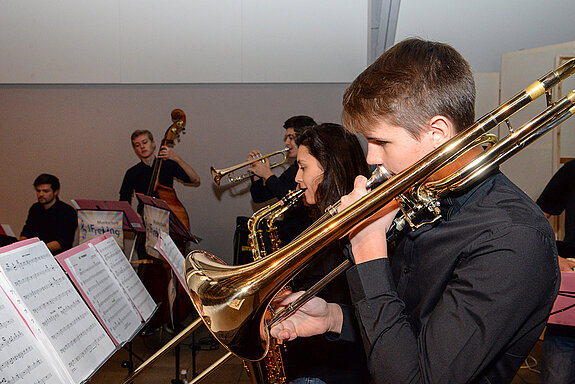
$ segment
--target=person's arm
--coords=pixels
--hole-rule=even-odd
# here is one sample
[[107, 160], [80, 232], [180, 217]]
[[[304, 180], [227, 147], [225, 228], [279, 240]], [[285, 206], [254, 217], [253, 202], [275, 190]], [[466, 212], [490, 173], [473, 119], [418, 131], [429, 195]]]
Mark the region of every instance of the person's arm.
[[272, 195], [278, 199], [280, 199], [287, 195], [289, 191], [295, 190], [297, 188], [297, 184], [295, 181], [295, 177], [297, 173], [298, 169], [298, 164], [294, 164], [289, 167], [278, 177], [274, 175], [268, 178], [265, 183], [266, 188], [272, 193]]
[[134, 191], [134, 187], [132, 182], [130, 180], [129, 172], [127, 171], [124, 176], [121, 186], [119, 194], [120, 195], [119, 200], [122, 201], [126, 201], [131, 204], [132, 199], [132, 195]]
[[562, 256], [558, 256], [558, 261], [560, 270], [566, 272], [573, 272], [575, 269], [575, 262], [573, 259], [561, 257]]
[[59, 225], [56, 229], [57, 233], [56, 238], [52, 241], [46, 244], [51, 251], [58, 252], [62, 250], [66, 250], [71, 248], [73, 244], [77, 225], [77, 214], [73, 207], [61, 202], [62, 205], [60, 209], [58, 221]]
[[158, 158], [163, 159], [171, 160], [178, 164], [187, 176], [187, 180], [183, 180], [188, 184], [192, 186], [196, 187], [200, 186], [200, 177], [190, 164], [185, 161], [170, 148], [166, 146], [162, 146], [158, 155]]
[[[377, 259], [359, 264], [348, 271], [347, 275], [367, 354], [370, 373], [375, 383], [419, 383], [436, 382], [455, 383], [472, 382], [495, 360], [505, 358], [500, 354], [505, 351], [511, 354], [504, 357], [514, 361], [505, 367], [513, 370], [513, 363], [519, 366], [524, 356], [512, 356], [513, 348], [538, 337], [553, 302], [557, 278], [552, 239], [527, 226], [509, 226], [474, 247], [475, 251], [461, 259], [435, 305], [421, 320], [418, 333], [414, 331], [405, 313], [405, 305], [396, 292], [388, 259]], [[413, 294], [417, 294], [417, 285], [409, 288]], [[435, 256], [422, 253], [417, 257], [431, 257]], [[505, 377], [514, 373], [498, 372]], [[518, 330], [527, 330], [525, 334], [517, 334]]]
[[34, 237], [35, 230], [34, 229], [34, 222], [35, 222], [34, 218], [35, 214], [34, 209], [34, 205], [32, 205], [29, 210], [28, 213], [25, 223], [20, 234], [19, 240], [24, 240], [29, 238]]
[[546, 186], [536, 202], [537, 204], [548, 217], [552, 215], [558, 215], [562, 213], [566, 206], [568, 199], [572, 198], [572, 192], [570, 187], [572, 170], [575, 165], [575, 163], [568, 163], [561, 167], [553, 176]]
[[62, 249], [62, 247], [58, 241], [53, 241], [46, 243], [46, 245], [51, 252], [52, 254], [57, 253], [61, 251]]

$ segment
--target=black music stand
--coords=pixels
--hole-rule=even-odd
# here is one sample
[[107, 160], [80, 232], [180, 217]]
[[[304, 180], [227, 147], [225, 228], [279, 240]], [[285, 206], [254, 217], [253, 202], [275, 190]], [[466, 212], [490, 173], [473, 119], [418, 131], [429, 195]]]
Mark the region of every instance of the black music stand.
[[[139, 216], [128, 202], [124, 201], [110, 201], [100, 200], [78, 199], [70, 200], [77, 210], [111, 211], [119, 211], [123, 212], [123, 220], [122, 227], [123, 231], [145, 232], [145, 228], [142, 221]], [[132, 350], [132, 341], [130, 340], [127, 348], [129, 356], [128, 361], [122, 361], [121, 366], [128, 369], [128, 374], [132, 374], [134, 365], [133, 360], [134, 354]], [[136, 356], [139, 360], [143, 360], [140, 357]]]
[[[135, 193], [140, 204], [148, 205], [165, 210], [169, 212], [169, 229], [170, 235], [175, 235], [187, 241], [191, 241], [197, 244], [199, 243], [200, 239], [192, 234], [164, 200], [139, 193]], [[174, 384], [181, 384], [180, 376], [180, 347], [179, 344], [174, 348], [175, 352], [175, 379], [171, 381]], [[178, 291], [176, 288], [176, 296], [172, 310], [174, 315], [172, 317], [174, 325], [174, 330], [176, 334], [182, 330], [178, 320]], [[174, 281], [174, 275], [172, 271], [172, 278], [175, 284], [179, 283], [177, 277]], [[193, 356], [194, 364], [195, 367], [195, 356]]]
[[5, 224], [0, 224], [0, 247], [12, 244], [13, 243], [18, 241], [18, 239], [14, 233], [13, 232], [9, 225]]
[[139, 202], [139, 203], [155, 207], [166, 210], [170, 213], [169, 218], [169, 231], [171, 235], [175, 235], [180, 237], [186, 240], [192, 241], [197, 244], [199, 243], [199, 238], [192, 234], [164, 200], [139, 193], [136, 193], [136, 196]]
[[17, 238], [9, 235], [1, 234], [0, 235], [0, 247], [2, 247], [17, 242], [18, 240]]

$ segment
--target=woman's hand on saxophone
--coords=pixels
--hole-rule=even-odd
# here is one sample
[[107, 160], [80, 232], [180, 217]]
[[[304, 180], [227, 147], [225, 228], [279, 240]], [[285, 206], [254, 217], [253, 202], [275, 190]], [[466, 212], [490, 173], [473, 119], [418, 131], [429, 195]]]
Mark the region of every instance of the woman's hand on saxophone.
[[[343, 314], [339, 305], [332, 303], [328, 303], [324, 300], [318, 297], [314, 297], [300, 307], [290, 316], [284, 320], [274, 325], [270, 330], [271, 336], [281, 340], [286, 340], [290, 341], [300, 337], [307, 337], [326, 333], [327, 332], [340, 333], [343, 321]], [[271, 307], [277, 311], [280, 310], [301, 296], [305, 292], [301, 291], [296, 293], [288, 293], [274, 299]]]

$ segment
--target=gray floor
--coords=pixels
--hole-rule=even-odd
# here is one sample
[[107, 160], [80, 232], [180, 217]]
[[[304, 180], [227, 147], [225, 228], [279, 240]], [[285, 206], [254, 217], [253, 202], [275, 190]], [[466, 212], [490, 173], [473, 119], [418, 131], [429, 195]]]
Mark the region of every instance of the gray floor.
[[[196, 355], [195, 359], [196, 373], [200, 373], [225, 354], [227, 351], [214, 340], [203, 326], [195, 332], [193, 336], [188, 337], [180, 343], [180, 369], [188, 370], [188, 378], [191, 379], [194, 366], [193, 350], [191, 346], [196, 345]], [[129, 354], [126, 348], [116, 352], [98, 371], [90, 380], [89, 384], [111, 384], [122, 383], [128, 374], [128, 370], [123, 367], [123, 362], [129, 360]], [[176, 352], [172, 350], [158, 360], [135, 379], [134, 383], [142, 384], [153, 383], [169, 383], [176, 378], [175, 364]], [[250, 384], [251, 380], [247, 376], [240, 359], [233, 357], [201, 381], [202, 383], [217, 384]], [[137, 336], [132, 343], [132, 352], [138, 356], [133, 358], [135, 367], [141, 364], [141, 360], [145, 360], [155, 353], [162, 346], [174, 336], [165, 332], [159, 332], [147, 337]]]
[[[201, 372], [226, 353], [226, 350], [217, 344], [206, 329], [202, 327], [196, 331], [194, 335], [180, 342], [180, 369], [187, 369], [189, 378], [191, 378], [194, 364], [192, 345], [196, 345], [196, 373]], [[175, 351], [166, 354], [134, 380], [134, 383], [143, 384], [151, 383], [155, 384], [170, 383], [176, 378], [175, 365]], [[116, 352], [98, 372], [90, 379], [90, 384], [121, 384], [127, 375], [127, 369], [122, 367], [122, 362], [128, 360], [129, 354], [127, 350], [123, 349]], [[201, 383], [212, 384], [251, 384], [250, 380], [246, 374], [241, 361], [237, 358], [233, 357], [204, 379]], [[132, 351], [141, 358], [146, 359], [152, 355], [164, 344], [174, 336], [165, 332], [159, 332], [147, 337], [137, 336], [132, 343]], [[512, 384], [533, 384], [540, 383], [539, 368], [541, 340], [535, 346], [529, 358], [517, 374]], [[142, 362], [134, 357], [136, 367]]]

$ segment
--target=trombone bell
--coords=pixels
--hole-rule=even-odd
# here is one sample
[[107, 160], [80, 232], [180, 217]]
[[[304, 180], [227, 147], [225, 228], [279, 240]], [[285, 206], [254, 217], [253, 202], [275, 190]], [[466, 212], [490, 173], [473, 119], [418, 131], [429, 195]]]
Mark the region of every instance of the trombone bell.
[[[265, 325], [263, 319], [267, 305], [261, 305], [259, 298], [258, 291], [267, 289], [261, 286], [257, 271], [252, 271], [254, 275], [252, 279], [248, 278], [242, 273], [238, 273], [238, 269], [244, 269], [244, 266], [229, 266], [215, 256], [205, 251], [197, 250], [192, 252], [186, 257], [185, 267], [186, 271], [185, 278], [194, 306], [212, 334], [219, 340], [226, 349], [238, 357], [254, 361], [262, 359], [267, 353], [269, 345], [269, 338], [260, 338]], [[245, 343], [245, 340], [253, 340], [253, 343]], [[253, 262], [245, 266], [253, 265]]]

